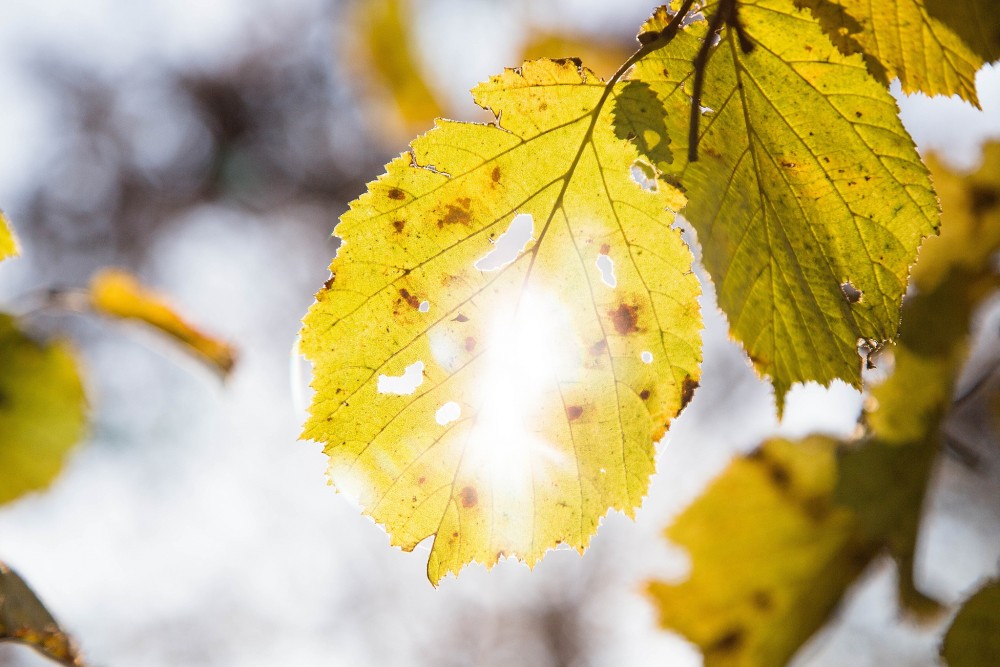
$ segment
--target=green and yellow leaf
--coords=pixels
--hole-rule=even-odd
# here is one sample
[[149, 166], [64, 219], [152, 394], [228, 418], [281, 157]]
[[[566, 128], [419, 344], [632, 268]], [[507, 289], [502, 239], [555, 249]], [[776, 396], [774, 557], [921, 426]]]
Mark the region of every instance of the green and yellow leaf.
[[28, 492], [45, 489], [60, 471], [64, 458], [84, 434], [86, 401], [74, 357], [69, 346], [61, 341], [41, 345], [21, 331], [11, 316], [0, 313], [0, 505], [13, 500]]
[[[922, 92], [929, 95], [957, 95], [978, 106], [975, 84], [976, 73], [984, 61], [945, 23], [931, 16], [923, 0], [795, 0], [802, 6], [810, 8], [836, 46], [845, 54], [863, 54], [870, 73], [887, 86], [893, 78], [899, 78], [904, 93]], [[954, 0], [949, 0], [949, 5], [954, 7]]]
[[[693, 59], [707, 30], [704, 21], [696, 22], [665, 46], [639, 61], [630, 77], [654, 89], [666, 108], [665, 130], [675, 159], [664, 176], [683, 185], [689, 202], [683, 213], [697, 230], [705, 265], [716, 284], [719, 303], [729, 318], [732, 335], [742, 342], [759, 372], [772, 378], [779, 406], [792, 383], [812, 380], [825, 384], [839, 378], [859, 387], [861, 364], [857, 349], [859, 340], [886, 341], [896, 336], [908, 272], [922, 239], [938, 230], [938, 205], [928, 174], [898, 117], [896, 104], [885, 88], [868, 75], [860, 56], [844, 56], [832, 45], [809, 13], [795, 9], [791, 0], [739, 2], [739, 17], [756, 48], [746, 55], [733, 31], [725, 28], [708, 64], [702, 104], [708, 108], [702, 119], [697, 162], [686, 161]], [[661, 8], [644, 27], [646, 34], [664, 29], [670, 17]]]
[[17, 255], [19, 251], [17, 242], [13, 232], [8, 222], [0, 211], [0, 261]]
[[[315, 395], [303, 436], [325, 443], [331, 483], [352, 497], [389, 532], [392, 543], [408, 550], [433, 536], [427, 572], [432, 583], [474, 561], [491, 565], [506, 553], [533, 563], [559, 542], [584, 550], [603, 515], [613, 508], [631, 515], [644, 496], [653, 467], [654, 443], [690, 397], [699, 377], [701, 322], [691, 255], [670, 223], [684, 198], [663, 182], [647, 190], [630, 176], [639, 155], [613, 133], [609, 100], [624, 86], [609, 86], [575, 62], [541, 60], [498, 75], [473, 90], [475, 102], [497, 114], [499, 125], [445, 121], [413, 143], [345, 214], [334, 232], [344, 241], [330, 268], [333, 275], [304, 320], [302, 351], [313, 364]], [[531, 229], [518, 254], [502, 264], [490, 251], [513, 240], [517, 229]], [[398, 377], [416, 379], [408, 388], [397, 387]]]
[[115, 269], [105, 269], [91, 279], [89, 297], [91, 306], [99, 313], [115, 318], [139, 321], [158, 330], [181, 344], [184, 348], [199, 357], [223, 375], [227, 375], [234, 367], [236, 360], [236, 351], [229, 343], [204, 333], [181, 317], [173, 307], [160, 295], [144, 287], [129, 273]]
[[975, 53], [986, 62], [1000, 61], [1000, 17], [995, 0], [924, 0], [929, 15], [949, 27], [962, 38]]
[[769, 440], [752, 454], [736, 459], [674, 523], [665, 533], [670, 540], [686, 549], [692, 562], [690, 576], [682, 583], [653, 582], [648, 588], [664, 627], [680, 632], [702, 650], [706, 667], [776, 667], [784, 664], [825, 621], [876, 549], [859, 534], [852, 512], [833, 503], [837, 479], [836, 441], [815, 435], [803, 441]]
[[59, 626], [48, 610], [19, 575], [0, 561], [0, 642], [11, 641], [26, 644], [45, 656], [67, 667], [77, 667], [83, 664], [71, 639]]
[[942, 644], [941, 654], [949, 667], [982, 667], [988, 665], [1000, 664], [1000, 582], [994, 581], [984, 586], [978, 591], [962, 606], [947, 633]]

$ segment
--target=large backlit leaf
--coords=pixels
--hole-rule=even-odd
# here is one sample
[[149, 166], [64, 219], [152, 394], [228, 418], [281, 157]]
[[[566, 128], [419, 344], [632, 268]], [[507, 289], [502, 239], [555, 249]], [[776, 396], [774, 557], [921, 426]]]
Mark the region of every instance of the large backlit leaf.
[[[432, 582], [474, 560], [491, 565], [504, 553], [535, 563], [547, 549], [561, 542], [583, 550], [609, 508], [631, 514], [641, 501], [653, 469], [654, 443], [691, 395], [699, 375], [701, 321], [690, 255], [665, 208], [680, 208], [683, 198], [662, 182], [649, 191], [632, 178], [636, 149], [613, 135], [609, 98], [617, 92], [574, 62], [542, 60], [496, 76], [473, 91], [477, 103], [497, 113], [499, 126], [445, 121], [415, 142], [344, 216], [335, 231], [344, 241], [331, 267], [332, 277], [305, 319], [301, 348], [313, 364], [315, 396], [304, 436], [326, 443], [330, 479], [388, 529], [393, 543], [407, 549], [434, 535], [427, 571]], [[513, 243], [519, 252], [505, 264], [493, 252]]]
[[69, 667], [74, 667], [83, 664], [72, 641], [59, 626], [40, 600], [22, 579], [2, 562], [0, 562], [0, 641], [13, 641], [28, 645], [47, 657]]
[[[706, 26], [700, 21], [638, 63], [631, 77], [649, 85], [662, 99], [674, 158], [666, 175], [681, 182], [690, 201], [683, 213], [697, 229], [705, 264], [717, 285], [719, 303], [728, 316], [733, 335], [744, 344], [758, 370], [772, 378], [779, 404], [793, 382], [813, 380], [826, 384], [836, 378], [860, 385], [859, 339], [881, 341], [895, 337], [908, 271], [922, 238], [937, 230], [938, 207], [928, 174], [898, 118], [896, 104], [887, 91], [867, 74], [860, 56], [844, 56], [835, 49], [808, 12], [795, 9], [791, 0], [763, 0], [739, 3], [739, 16], [756, 48], [745, 55], [734, 32], [725, 28], [708, 66], [702, 103], [709, 108], [702, 119], [698, 162], [685, 161], [693, 60]], [[646, 31], [661, 30], [668, 17], [662, 9], [647, 24]]]
[[13, 318], [0, 312], [0, 504], [13, 500], [25, 493], [47, 487], [58, 473], [67, 453], [82, 436], [85, 424], [85, 398], [74, 358], [67, 344], [60, 342], [41, 344], [33, 340], [18, 329]]
[[995, 581], [984, 586], [965, 602], [945, 636], [941, 651], [942, 656], [950, 667], [979, 667], [1000, 664], [1000, 582]]
[[2, 213], [0, 213], [0, 261], [18, 254], [18, 246], [12, 230]]
[[692, 561], [691, 575], [682, 583], [653, 582], [649, 588], [664, 627], [678, 631], [702, 649], [706, 667], [730, 666], [777, 667], [784, 664], [822, 624], [873, 554], [876, 547], [861, 536], [851, 511], [834, 505], [833, 496], [837, 481], [836, 442], [816, 435], [799, 443], [773, 439], [749, 456], [736, 459], [666, 531], [669, 539], [686, 549]]
[[[974, 77], [984, 61], [952, 29], [929, 14], [924, 0], [797, 0], [800, 5], [809, 7], [840, 50], [845, 54], [863, 53], [869, 71], [886, 85], [894, 78], [898, 78], [905, 93], [921, 92], [931, 95], [958, 95], [978, 106]], [[949, 6], [962, 3], [949, 0]]]

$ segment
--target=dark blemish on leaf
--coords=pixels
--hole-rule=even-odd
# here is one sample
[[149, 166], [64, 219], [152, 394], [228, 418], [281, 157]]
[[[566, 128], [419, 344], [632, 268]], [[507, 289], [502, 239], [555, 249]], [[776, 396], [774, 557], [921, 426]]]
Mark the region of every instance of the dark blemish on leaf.
[[543, 111], [547, 110], [548, 106], [547, 103], [543, 102], [538, 106], [539, 111]]
[[600, 254], [604, 255], [608, 255], [610, 251], [610, 245], [606, 243], [605, 243], [601, 245], [600, 250]]
[[331, 274], [331, 276], [324, 282], [324, 286], [327, 290], [331, 289], [335, 281], [335, 274]]
[[465, 347], [466, 351], [471, 352], [475, 349], [477, 342], [475, 338], [470, 336], [465, 339]]
[[828, 163], [829, 165], [830, 161], [829, 157], [825, 156], [823, 158], [824, 162]]
[[803, 508], [807, 516], [816, 523], [821, 523], [828, 517], [831, 508], [828, 502], [824, 499], [820, 497], [812, 497], [807, 499], [803, 503]]
[[606, 340], [602, 339], [595, 343], [591, 346], [590, 351], [591, 355], [596, 356], [602, 356], [607, 349], [607, 344]]
[[406, 288], [401, 288], [399, 291], [401, 298], [412, 307], [415, 309], [419, 309], [420, 303], [420, 299], [414, 295], [409, 292]]
[[645, 401], [646, 400], [648, 399], [650, 395], [650, 391], [647, 389], [641, 391], [639, 395], [641, 399]]
[[773, 600], [767, 592], [763, 590], [757, 590], [752, 593], [751, 601], [756, 608], [762, 611], [769, 611], [773, 606]]
[[397, 200], [403, 200], [406, 196], [404, 192], [398, 188], [393, 188], [388, 191], [387, 195], [390, 199]]
[[470, 508], [476, 506], [478, 502], [478, 495], [476, 489], [471, 486], [465, 486], [460, 492], [460, 498], [464, 508]]
[[633, 333], [638, 331], [637, 324], [637, 318], [638, 306], [622, 303], [616, 310], [608, 311], [617, 332], [622, 335]]
[[858, 111], [856, 111], [855, 114], [856, 118], [861, 118], [862, 116], [862, 112]]
[[782, 491], [787, 490], [790, 485], [790, 475], [787, 469], [781, 464], [772, 461], [768, 465], [768, 474], [773, 483]]
[[456, 203], [447, 205], [447, 211], [442, 219], [438, 221], [438, 227], [442, 229], [445, 225], [462, 224], [468, 224], [472, 217], [470, 213], [471, 199], [467, 197], [456, 200]]
[[426, 482], [426, 478], [425, 476], [421, 476], [418, 480], [418, 485], [421, 485], [425, 483]]
[[854, 286], [850, 281], [846, 281], [841, 285], [841, 289], [847, 301], [852, 304], [860, 302], [864, 294]]
[[718, 652], [729, 653], [737, 651], [743, 643], [744, 639], [744, 631], [740, 628], [736, 628], [727, 632], [709, 646], [708, 650], [712, 652]]
[[395, 229], [397, 233], [401, 233], [405, 227], [405, 220], [395, 220], [392, 224]]
[[459, 535], [458, 531], [454, 531], [452, 534], [452, 538], [457, 538]]
[[452, 321], [462, 323], [469, 321], [468, 317], [461, 313], [459, 313], [456, 317], [452, 319]]
[[864, 178], [866, 182], [870, 181], [872, 177], [869, 175], [865, 175]]
[[970, 203], [973, 214], [979, 216], [983, 214], [1000, 203], [1000, 193], [997, 189], [979, 185], [975, 185], [971, 188], [970, 197]]
[[499, 182], [501, 176], [501, 172], [499, 167], [494, 167], [492, 171], [491, 177], [493, 182], [495, 183]]
[[787, 168], [792, 168], [796, 167], [796, 164], [792, 162], [788, 161], [781, 161], [781, 166]]
[[682, 384], [681, 399], [680, 408], [683, 409], [687, 406], [693, 397], [694, 392], [699, 386], [699, 382], [688, 375], [685, 378]]
[[582, 406], [577, 405], [574, 405], [566, 407], [566, 415], [569, 421], [573, 421], [580, 418], [584, 411]]

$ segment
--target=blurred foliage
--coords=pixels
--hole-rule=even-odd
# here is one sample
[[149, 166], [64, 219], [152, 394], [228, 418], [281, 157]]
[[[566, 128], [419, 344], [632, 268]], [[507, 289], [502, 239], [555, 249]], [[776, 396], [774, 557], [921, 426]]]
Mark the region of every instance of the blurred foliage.
[[22, 643], [32, 647], [43, 655], [67, 667], [81, 667], [83, 663], [70, 637], [63, 631], [43, 604], [18, 574], [0, 561], [0, 642], [11, 641]]
[[941, 655], [950, 667], [983, 667], [1000, 664], [1000, 582], [995, 581], [986, 584], [964, 603], [946, 634], [941, 649]]
[[172, 338], [186, 350], [199, 357], [224, 376], [229, 374], [236, 362], [236, 351], [232, 345], [204, 333], [186, 321], [159, 295], [142, 286], [131, 274], [117, 269], [106, 269], [95, 275], [90, 282], [90, 303], [97, 312], [111, 317], [142, 322]]
[[17, 255], [18, 251], [18, 246], [12, 230], [1, 212], [0, 215], [0, 261]]
[[1000, 12], [998, 12], [995, 0], [923, 0], [929, 15], [948, 26], [956, 33], [986, 62], [1000, 61]]
[[994, 257], [1000, 247], [1000, 142], [985, 146], [983, 164], [974, 174], [956, 174], [932, 157], [929, 161], [943, 201], [942, 234], [926, 241], [913, 275], [914, 294], [904, 302], [900, 338], [893, 349], [894, 367], [889, 379], [873, 388], [861, 421], [865, 433], [852, 442], [840, 443], [816, 435], [796, 444], [781, 440], [768, 441], [750, 455], [736, 459], [666, 531], [667, 538], [690, 552], [692, 573], [684, 583], [652, 582], [649, 588], [664, 626], [684, 634], [704, 651], [706, 666], [769, 667], [785, 663], [827, 620], [839, 600], [873, 557], [886, 547], [899, 565], [900, 602], [921, 616], [940, 608], [915, 587], [913, 566], [923, 507], [934, 463], [942, 445], [942, 423], [950, 411], [957, 378], [968, 353], [971, 320], [978, 307], [1000, 287]]
[[0, 314], [0, 504], [13, 500], [28, 492], [47, 488], [60, 470], [66, 455], [84, 434], [86, 405], [82, 383], [72, 351], [67, 343], [60, 341], [41, 344], [29, 337], [11, 315]]

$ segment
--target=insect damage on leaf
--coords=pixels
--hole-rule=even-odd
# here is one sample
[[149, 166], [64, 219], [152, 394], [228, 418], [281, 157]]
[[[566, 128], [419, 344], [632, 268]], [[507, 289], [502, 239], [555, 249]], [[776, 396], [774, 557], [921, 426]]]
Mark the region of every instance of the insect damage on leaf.
[[[331, 481], [388, 530], [392, 543], [408, 550], [433, 535], [427, 575], [435, 583], [474, 560], [492, 566], [499, 554], [514, 555], [531, 564], [559, 542], [583, 550], [610, 508], [631, 514], [644, 496], [653, 467], [654, 443], [681, 408], [699, 374], [701, 322], [691, 255], [670, 223], [684, 199], [673, 187], [644, 190], [630, 175], [639, 153], [613, 133], [610, 98], [623, 92], [624, 83], [606, 84], [574, 61], [539, 60], [500, 74], [474, 89], [475, 102], [497, 115], [498, 125], [443, 121], [411, 145], [343, 216], [335, 232], [344, 242], [331, 266], [337, 280], [323, 290], [303, 322], [302, 351], [313, 364], [315, 395], [303, 436], [325, 443]], [[398, 376], [418, 359], [425, 363], [421, 384], [408, 395], [379, 392], [379, 376]], [[481, 264], [520, 215], [531, 232], [513, 244], [512, 256]], [[428, 313], [395, 304], [403, 291], [429, 302]], [[613, 256], [613, 287], [596, 259]], [[441, 408], [451, 403], [455, 419], [436, 419]]]
[[[697, 162], [686, 161], [693, 61], [706, 34], [706, 21], [694, 21], [668, 44], [640, 60], [629, 75], [655, 93], [667, 112], [636, 119], [636, 105], [617, 107], [615, 118], [620, 132], [632, 126], [659, 124], [672, 141], [673, 158], [661, 180], [678, 180], [689, 200], [683, 214], [697, 230], [705, 265], [716, 284], [720, 305], [728, 317], [733, 335], [742, 342], [758, 370], [773, 380], [779, 409], [791, 384], [812, 380], [827, 384], [838, 377], [857, 387], [860, 383], [859, 340], [885, 341], [895, 337], [908, 273], [922, 239], [937, 230], [938, 207], [928, 174], [898, 117], [896, 104], [885, 88], [869, 77], [859, 56], [844, 56], [835, 49], [808, 12], [797, 10], [791, 0], [759, 0], [736, 3], [740, 25], [754, 48], [747, 54], [735, 30], [723, 27], [706, 69]], [[671, 17], [661, 8], [644, 27], [645, 33], [660, 33]], [[846, 298], [842, 286], [847, 279], [863, 298]]]
[[86, 402], [82, 385], [71, 349], [63, 342], [40, 344], [21, 331], [13, 317], [0, 313], [0, 504], [11, 501], [28, 492], [46, 488], [62, 468], [64, 458], [84, 433]]

